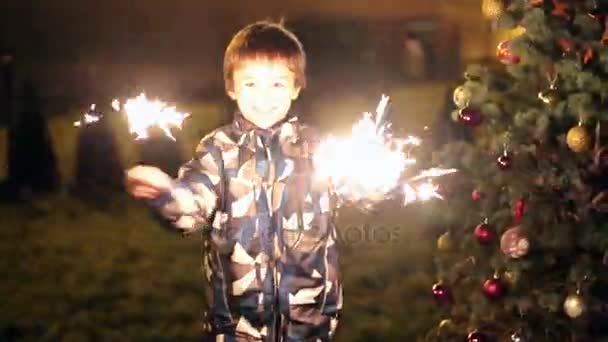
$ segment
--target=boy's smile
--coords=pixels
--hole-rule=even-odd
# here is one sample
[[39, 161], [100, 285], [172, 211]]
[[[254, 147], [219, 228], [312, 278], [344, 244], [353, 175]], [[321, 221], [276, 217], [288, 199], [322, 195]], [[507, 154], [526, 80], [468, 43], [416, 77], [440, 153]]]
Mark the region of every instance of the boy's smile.
[[233, 78], [233, 90], [228, 91], [228, 95], [237, 102], [240, 111], [245, 118], [257, 126], [264, 129], [269, 128], [286, 117], [292, 101], [298, 97], [300, 88], [295, 86], [295, 75], [282, 60], [252, 59], [243, 61], [234, 71]]

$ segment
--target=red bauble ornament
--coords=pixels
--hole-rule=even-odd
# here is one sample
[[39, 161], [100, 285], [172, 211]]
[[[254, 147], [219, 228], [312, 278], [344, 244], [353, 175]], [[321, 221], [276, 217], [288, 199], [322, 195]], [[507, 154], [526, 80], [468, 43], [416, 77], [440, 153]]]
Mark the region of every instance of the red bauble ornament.
[[469, 127], [475, 127], [479, 125], [482, 121], [482, 116], [481, 112], [477, 109], [468, 106], [461, 109], [458, 114], [458, 121]]
[[506, 40], [500, 43], [497, 47], [497, 56], [500, 62], [504, 64], [517, 64], [521, 61], [520, 57], [512, 52], [510, 45], [510, 41]]
[[488, 341], [487, 337], [483, 334], [480, 332], [476, 330], [474, 330], [467, 335], [467, 337], [466, 341], [469, 342], [484, 342]]
[[483, 194], [482, 192], [478, 190], [474, 190], [471, 196], [474, 201], [478, 201], [482, 199], [484, 195]]
[[559, 46], [563, 53], [567, 54], [571, 53], [575, 50], [576, 46], [576, 44], [572, 39], [566, 38], [560, 38], [558, 42]]
[[571, 15], [571, 11], [570, 4], [563, 0], [553, 0], [553, 9], [551, 13], [552, 15], [560, 17], [567, 19], [570, 19]]
[[[583, 51], [581, 56], [582, 62], [585, 66], [590, 63], [593, 59], [595, 54], [594, 53], [593, 49], [590, 47], [586, 47]], [[608, 33], [605, 31], [601, 39], [602, 43], [605, 44], [608, 42]]]
[[494, 277], [485, 281], [483, 285], [483, 292], [488, 298], [493, 299], [498, 299], [502, 297], [506, 291], [506, 287], [503, 284], [498, 277]]
[[480, 224], [475, 227], [474, 234], [479, 243], [486, 244], [491, 243], [496, 237], [496, 233], [492, 227], [488, 224], [484, 222]]
[[512, 164], [512, 159], [510, 155], [510, 154], [505, 152], [500, 156], [497, 159], [497, 163], [498, 167], [502, 170], [507, 170], [511, 168]]
[[446, 286], [441, 282], [434, 284], [432, 288], [432, 293], [435, 299], [438, 303], [442, 305], [451, 303], [452, 299], [452, 294], [449, 288]]
[[525, 203], [523, 199], [519, 199], [515, 204], [514, 214], [515, 218], [516, 223], [520, 223], [525, 213]]

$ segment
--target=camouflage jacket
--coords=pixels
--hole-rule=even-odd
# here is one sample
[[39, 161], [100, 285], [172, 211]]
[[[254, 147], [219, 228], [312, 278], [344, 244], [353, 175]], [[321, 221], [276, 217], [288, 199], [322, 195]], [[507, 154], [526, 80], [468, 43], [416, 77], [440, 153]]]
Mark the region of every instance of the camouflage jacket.
[[294, 116], [267, 130], [258, 129], [238, 114], [233, 122], [214, 131], [202, 139], [192, 160], [182, 166], [172, 189], [153, 203], [162, 215], [186, 233], [205, 231], [205, 264], [208, 295], [207, 327], [217, 341], [328, 341], [334, 333], [342, 305], [342, 288], [339, 274], [336, 232], [333, 221], [334, 197], [327, 182], [313, 179], [311, 160], [308, 153], [316, 140], [314, 130], [301, 124]]

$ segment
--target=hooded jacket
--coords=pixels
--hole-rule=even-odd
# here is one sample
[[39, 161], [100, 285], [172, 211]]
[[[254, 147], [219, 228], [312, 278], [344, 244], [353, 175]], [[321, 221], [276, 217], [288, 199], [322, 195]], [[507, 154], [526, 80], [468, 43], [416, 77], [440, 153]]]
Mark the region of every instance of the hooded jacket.
[[210, 133], [199, 144], [194, 158], [182, 166], [172, 188], [152, 203], [166, 219], [186, 234], [200, 232], [204, 234], [204, 263], [208, 285], [205, 325], [207, 333], [216, 341], [329, 341], [336, 329], [342, 304], [342, 287], [339, 274], [336, 230], [333, 220], [336, 201], [328, 182], [314, 178], [310, 153], [319, 137], [314, 130], [300, 123], [296, 117], [289, 118], [268, 129], [259, 129], [237, 113], [233, 122]]

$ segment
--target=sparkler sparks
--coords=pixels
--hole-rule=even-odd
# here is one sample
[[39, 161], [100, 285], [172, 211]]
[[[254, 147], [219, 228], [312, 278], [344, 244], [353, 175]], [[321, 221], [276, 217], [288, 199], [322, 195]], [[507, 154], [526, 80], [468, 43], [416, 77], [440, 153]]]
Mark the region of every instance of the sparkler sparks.
[[378, 202], [385, 199], [396, 189], [402, 190], [404, 199], [404, 205], [417, 201], [427, 201], [433, 198], [442, 198], [438, 193], [439, 187], [432, 183], [431, 179], [456, 172], [458, 170], [450, 169], [432, 168], [421, 172], [416, 176], [408, 179], [403, 177], [408, 168], [416, 163], [416, 159], [411, 157], [405, 149], [421, 145], [422, 141], [418, 137], [395, 138], [388, 130], [391, 124], [386, 122], [387, 109], [390, 104], [388, 96], [383, 95], [377, 107], [375, 117], [370, 113], [365, 113], [362, 119], [354, 125], [350, 136], [343, 138], [329, 137], [321, 142], [313, 157], [317, 177], [324, 179], [329, 179], [335, 190], [345, 200], [353, 202], [364, 201]]
[[[170, 131], [170, 127], [176, 127], [181, 128], [184, 120], [191, 114], [178, 112], [175, 107], [171, 107], [159, 100], [148, 100], [143, 92], [137, 97], [126, 101], [123, 106], [125, 112], [128, 120], [130, 133], [135, 133], [138, 139], [144, 139], [148, 137], [148, 129], [155, 126], [159, 127], [165, 134], [168, 137], [175, 140]], [[115, 109], [120, 107], [118, 102], [114, 100], [113, 105]]]
[[[116, 111], [121, 111], [121, 108], [126, 113], [130, 132], [136, 134], [136, 140], [148, 138], [148, 130], [152, 127], [159, 127], [167, 137], [176, 140], [169, 128], [174, 127], [181, 128], [183, 122], [190, 114], [176, 111], [175, 107], [168, 106], [166, 103], [159, 100], [148, 100], [145, 94], [143, 93], [135, 98], [129, 99], [122, 105], [118, 99], [114, 99], [111, 104], [112, 108]], [[104, 116], [99, 112], [95, 111], [96, 105], [92, 103], [89, 112], [85, 113], [82, 119], [74, 122], [74, 127], [80, 127], [84, 125], [98, 122]]]
[[72, 124], [76, 127], [82, 127], [80, 126], [91, 124], [99, 121], [102, 115], [98, 112], [95, 111], [96, 105], [92, 104], [90, 108], [89, 112], [84, 113], [84, 114], [81, 120], [76, 121]]

